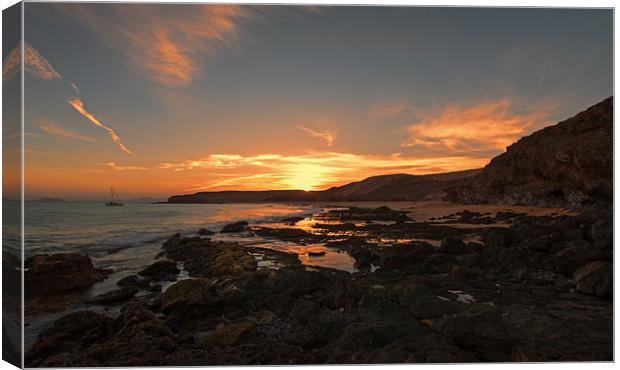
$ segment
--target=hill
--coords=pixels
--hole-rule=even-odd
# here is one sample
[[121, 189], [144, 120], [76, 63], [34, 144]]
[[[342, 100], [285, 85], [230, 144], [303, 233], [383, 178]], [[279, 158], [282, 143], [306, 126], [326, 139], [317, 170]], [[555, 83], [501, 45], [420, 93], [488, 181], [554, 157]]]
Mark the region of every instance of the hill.
[[506, 152], [496, 157], [476, 176], [447, 188], [448, 200], [463, 203], [502, 203], [577, 208], [599, 204], [606, 205], [611, 204], [613, 195], [613, 97], [610, 97], [573, 117], [555, 125], [547, 127], [521, 139], [507, 148]]
[[446, 195], [442, 188], [452, 185], [477, 174], [480, 170], [469, 170], [456, 172], [425, 175], [417, 175], [401, 174], [374, 176], [361, 181], [320, 191], [285, 190], [201, 192], [193, 194], [172, 196], [168, 199], [168, 203], [247, 203], [260, 202], [349, 201], [414, 201], [436, 199], [440, 199]]

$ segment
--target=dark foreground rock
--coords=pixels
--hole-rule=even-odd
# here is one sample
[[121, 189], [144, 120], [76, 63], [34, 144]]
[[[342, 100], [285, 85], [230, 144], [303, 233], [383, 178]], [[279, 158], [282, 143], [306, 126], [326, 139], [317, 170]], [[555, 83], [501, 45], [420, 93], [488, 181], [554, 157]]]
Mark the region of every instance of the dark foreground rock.
[[57, 254], [38, 255], [31, 257], [25, 260], [25, 293], [33, 295], [45, 295], [87, 288], [97, 282], [101, 281], [107, 277], [107, 272], [94, 267], [89, 257], [81, 254], [71, 253], [61, 253]]
[[[443, 219], [472, 224], [467, 229], [417, 221], [351, 224], [339, 222], [321, 224], [311, 233], [289, 229], [256, 228], [254, 232], [301, 245], [323, 243], [326, 251], [350, 254], [360, 271], [353, 273], [300, 264], [300, 257], [314, 261], [324, 257], [309, 249], [302, 255], [204, 238], [175, 235], [162, 245], [161, 260], [148, 267], [152, 276], [182, 264], [191, 277], [180, 280], [160, 292], [151, 287], [152, 277], [131, 276], [121, 280], [123, 288], [95, 298], [102, 304], [123, 304], [120, 315], [113, 318], [87, 311], [67, 315], [41, 334], [26, 356], [27, 366], [130, 366], [298, 364], [517, 361], [609, 361], [613, 359], [613, 320], [611, 251], [607, 245], [612, 225], [599, 215], [559, 216], [532, 216], [515, 213], [501, 214], [502, 227], [494, 227], [498, 219], [492, 215], [465, 211]], [[479, 219], [491, 218], [490, 227], [479, 227]]]
[[248, 222], [244, 221], [240, 221], [238, 222], [237, 222], [225, 225], [220, 232], [221, 233], [238, 233], [242, 232], [246, 230], [248, 225]]

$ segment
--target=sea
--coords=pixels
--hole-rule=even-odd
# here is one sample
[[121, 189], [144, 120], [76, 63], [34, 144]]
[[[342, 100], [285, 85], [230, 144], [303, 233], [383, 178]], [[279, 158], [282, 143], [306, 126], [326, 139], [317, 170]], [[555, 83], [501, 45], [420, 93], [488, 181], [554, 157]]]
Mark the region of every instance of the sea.
[[[203, 228], [218, 232], [227, 224], [238, 221], [247, 221], [251, 226], [288, 227], [281, 219], [289, 217], [304, 217], [307, 222], [323, 209], [314, 205], [302, 204], [141, 204], [127, 203], [121, 207], [110, 207], [100, 202], [26, 202], [24, 210], [24, 254], [26, 258], [34, 255], [71, 252], [88, 255], [96, 267], [109, 269], [114, 272], [103, 282], [96, 284], [84, 294], [91, 297], [117, 289], [116, 282], [124, 277], [135, 274], [156, 261], [156, 257], [162, 250], [162, 244], [174, 234], [180, 233], [184, 236], [198, 235], [198, 229]], [[235, 234], [216, 234], [210, 237], [215, 240], [235, 241], [245, 245], [269, 248], [298, 254], [303, 264], [310, 268], [316, 265], [355, 273], [354, 259], [343, 252], [328, 249], [321, 245], [302, 245], [260, 237], [250, 232]], [[41, 317], [32, 317], [27, 321], [26, 348], [30, 346], [40, 331], [51, 324], [53, 320], [68, 312], [63, 312]], [[325, 251], [323, 256], [309, 256], [308, 251]], [[311, 229], [311, 223], [302, 221], [298, 227]], [[187, 273], [182, 270], [177, 279], [189, 278]], [[259, 267], [271, 267], [258, 261]], [[164, 282], [164, 289], [174, 282]]]

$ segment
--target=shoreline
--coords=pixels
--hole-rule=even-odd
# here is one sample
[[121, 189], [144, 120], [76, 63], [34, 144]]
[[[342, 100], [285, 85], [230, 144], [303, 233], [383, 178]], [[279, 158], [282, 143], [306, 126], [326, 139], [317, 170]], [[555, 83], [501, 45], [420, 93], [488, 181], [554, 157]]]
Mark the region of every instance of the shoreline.
[[[243, 346], [267, 346], [273, 333], [260, 331], [261, 324], [271, 327], [286, 323], [292, 328], [279, 332], [287, 346], [296, 346], [297, 336], [310, 328], [309, 322], [335, 319], [344, 331], [325, 335], [320, 341], [328, 346], [302, 348], [302, 353], [286, 351], [294, 363], [319, 363], [314, 351], [334, 357], [347, 353], [349, 346], [337, 340], [342, 336], [360, 337], [349, 320], [362, 314], [364, 326], [379, 318], [390, 321], [395, 327], [414, 322], [430, 342], [457, 356], [435, 357], [435, 361], [541, 361], [554, 359], [537, 356], [524, 340], [523, 333], [537, 329], [536, 318], [543, 314], [558, 331], [560, 323], [552, 315], [569, 315], [580, 324], [587, 317], [594, 318], [595, 332], [585, 332], [585, 326], [563, 334], [575, 354], [573, 360], [606, 360], [611, 347], [605, 328], [612, 318], [612, 307], [606, 291], [584, 294], [574, 273], [585, 265], [610, 260], [609, 245], [598, 246], [594, 254], [575, 257], [575, 253], [602, 240], [593, 239], [590, 230], [597, 221], [556, 209], [529, 207], [536, 215], [519, 212], [517, 206], [496, 206], [484, 210], [478, 207], [438, 203], [400, 203], [401, 210], [383, 206], [371, 209], [358, 206], [327, 208], [310, 219], [285, 217], [279, 223], [247, 225], [239, 222], [226, 226], [230, 232], [223, 238], [212, 229], [167, 239], [150, 268], [156, 276], [134, 275], [133, 283], [90, 298], [108, 303], [98, 306], [80, 304], [80, 311], [68, 315], [74, 318], [95, 307], [103, 307], [119, 314], [108, 319], [121, 323], [128, 318], [127, 311], [137, 309], [168, 331], [177, 327], [205, 327], [206, 334], [191, 329], [183, 336], [212, 338], [202, 345], [177, 343], [172, 355], [183, 356], [184, 351], [200, 351], [213, 345], [226, 349], [218, 359], [202, 352], [202, 360], [168, 360], [153, 353], [142, 365], [187, 364], [250, 364], [257, 360], [226, 359], [226, 353], [248, 356], [253, 352]], [[338, 254], [353, 259], [356, 270], [350, 273], [310, 264]], [[463, 324], [469, 336], [477, 331], [477, 316], [493, 324], [493, 330], [472, 343], [459, 343], [461, 332], [452, 332]], [[53, 351], [42, 356], [40, 337], [30, 349], [26, 359], [31, 366], [43, 366], [54, 358]], [[306, 293], [285, 298], [285, 289], [299, 289], [310, 282], [333, 298], [304, 298]], [[359, 358], [346, 358], [352, 362], [378, 362], [382, 346], [373, 345]], [[88, 354], [73, 353], [83, 365], [121, 365], [125, 362], [95, 362]], [[243, 335], [231, 339], [222, 331], [232, 323], [243, 323]], [[70, 330], [60, 319], [39, 334], [45, 336]], [[198, 303], [190, 303], [187, 289], [208, 289], [209, 293]], [[240, 244], [234, 238], [257, 236], [268, 244]], [[568, 305], [579, 302], [586, 313], [554, 306], [553, 299]], [[378, 300], [365, 309], [358, 299], [376, 295]], [[106, 337], [99, 337], [96, 342], [105, 347], [119, 345]], [[584, 338], [599, 343], [597, 349], [582, 349]], [[180, 286], [184, 286], [172, 307], [166, 301]], [[526, 309], [528, 305], [548, 307], [548, 314]], [[256, 315], [266, 310], [272, 318], [263, 323]], [[549, 356], [557, 349], [548, 344], [540, 344]], [[411, 302], [404, 298], [410, 289], [427, 293], [414, 293]], [[386, 315], [380, 307], [397, 299]], [[440, 315], [438, 322], [431, 318], [425, 306]], [[285, 361], [272, 358], [261, 363], [279, 364]], [[101, 321], [103, 316], [93, 313], [91, 319]], [[397, 352], [411, 355], [411, 351], [401, 348]], [[434, 246], [423, 239], [439, 241]], [[506, 342], [502, 336], [518, 338]], [[423, 361], [415, 356], [407, 361]], [[333, 310], [342, 313], [333, 318]], [[238, 290], [229, 291], [231, 283]]]

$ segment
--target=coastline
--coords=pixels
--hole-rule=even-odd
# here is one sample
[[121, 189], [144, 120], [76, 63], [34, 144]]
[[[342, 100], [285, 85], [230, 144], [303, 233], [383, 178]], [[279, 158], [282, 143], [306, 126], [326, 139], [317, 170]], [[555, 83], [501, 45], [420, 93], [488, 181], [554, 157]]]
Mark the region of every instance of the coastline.
[[[169, 361], [159, 356], [146, 357], [141, 365], [186, 364], [250, 364], [257, 360], [227, 359], [224, 353], [249, 354], [242, 345], [269, 346], [270, 334], [259, 331], [260, 325], [272, 326], [283, 320], [290, 328], [281, 333], [287, 346], [297, 346], [295, 337], [307, 332], [313, 314], [320, 321], [329, 318], [340, 323], [342, 331], [325, 335], [320, 341], [329, 345], [306, 349], [288, 359], [300, 363], [319, 363], [351, 352], [338, 338], [344, 335], [371, 337], [378, 327], [363, 335], [353, 330], [351, 319], [360, 314], [391, 320], [390, 324], [399, 327], [404, 319], [424, 328], [424, 336], [436, 346], [443, 342], [444, 350], [457, 355], [451, 361], [479, 360], [484, 361], [546, 360], [558, 348], [545, 344], [548, 354], [537, 356], [520, 335], [529, 330], [537, 330], [537, 316], [551, 321], [550, 325], [561, 325], [552, 315], [569, 315], [580, 323], [587, 317], [594, 318], [597, 332], [588, 334], [583, 326], [563, 334], [575, 354], [567, 360], [604, 360], [612, 353], [605, 327], [611, 320], [611, 303], [604, 292], [602, 298], [581, 293], [573, 273], [583, 265], [611, 258], [606, 245], [595, 254], [575, 258], [574, 254], [561, 255], [578, 244], [596, 244], [589, 230], [597, 222], [566, 210], [523, 206], [467, 206], [437, 202], [370, 203], [366, 202], [343, 203], [325, 202], [321, 213], [308, 217], [284, 217], [278, 222], [252, 224], [230, 223], [230, 233], [219, 233], [215, 230], [202, 230], [168, 239], [151, 262], [174, 261], [173, 273], [147, 279], [146, 285], [114, 286], [118, 277], [104, 280], [110, 290], [94, 297], [107, 304], [77, 303], [78, 311], [67, 316], [83, 315], [82, 311], [97, 311], [91, 319], [124, 322], [127, 310], [138, 309], [171, 331], [177, 324], [183, 327], [206, 326], [204, 334], [190, 330], [189, 336], [219, 337], [230, 322], [243, 324], [248, 337], [240, 336], [231, 343], [176, 345], [172, 354], [180, 356], [187, 351], [199, 351], [213, 345], [228, 348], [219, 358], [190, 359]], [[60, 354], [41, 352], [41, 337], [69, 330], [61, 319], [45, 326], [26, 357], [32, 366], [43, 366]], [[284, 298], [282, 289], [265, 292], [269, 284], [285, 284], [296, 290], [308, 283], [307, 278], [319, 284], [313, 289], [340, 296], [327, 301], [305, 298], [305, 293]], [[186, 301], [188, 292], [183, 287], [178, 308], [171, 311], [165, 297], [176, 290], [179, 284], [196, 284], [201, 291], [208, 286], [208, 296], [197, 305]], [[478, 316], [493, 324], [493, 330], [472, 343], [459, 343], [461, 333], [445, 329], [464, 324], [467, 333], [476, 332]], [[348, 272], [317, 263], [333, 256], [348, 256], [356, 268]], [[366, 363], [380, 361], [378, 346], [345, 361]], [[84, 364], [116, 366], [125, 362], [96, 362], [87, 354], [73, 353]], [[379, 299], [384, 293], [394, 297], [396, 303], [388, 317], [380, 310], [393, 299]], [[586, 338], [598, 343], [597, 351], [580, 350]], [[555, 305], [571, 307], [579, 301], [587, 312], [560, 310]], [[420, 305], [438, 312], [444, 318], [436, 323]], [[198, 321], [190, 313], [177, 318], [177, 312], [197, 310], [203, 313]], [[377, 295], [377, 301], [367, 308], [359, 299]], [[120, 344], [100, 336], [96, 342], [106, 347]], [[415, 291], [412, 302], [404, 301], [402, 289]], [[548, 307], [548, 314], [526, 309], [528, 305]], [[267, 310], [271, 318], [265, 324], [255, 316]], [[145, 276], [137, 274], [133, 284], [144, 284]], [[285, 363], [285, 359], [271, 358], [263, 363]], [[313, 351], [324, 353], [326, 357], [306, 356]], [[264, 300], [271, 297], [282, 302], [274, 305]], [[487, 335], [491, 335], [495, 344], [489, 349]], [[232, 283], [239, 291], [226, 291]], [[333, 310], [340, 312], [337, 318], [332, 318]], [[517, 338], [507, 342], [502, 336]], [[451, 360], [444, 356], [436, 361]], [[332, 291], [332, 283], [340, 292]]]

